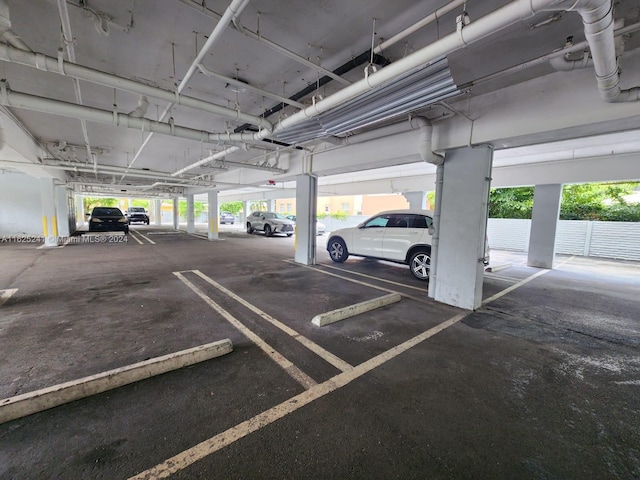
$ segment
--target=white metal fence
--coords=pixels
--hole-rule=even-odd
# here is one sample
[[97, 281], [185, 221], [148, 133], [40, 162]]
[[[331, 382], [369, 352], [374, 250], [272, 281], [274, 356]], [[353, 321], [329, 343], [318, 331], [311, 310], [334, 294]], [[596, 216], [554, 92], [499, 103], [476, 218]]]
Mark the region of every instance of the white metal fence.
[[[556, 236], [556, 252], [560, 254], [611, 258], [640, 261], [640, 222], [607, 222], [593, 221], [559, 220]], [[488, 235], [492, 248], [516, 251], [528, 251], [528, 244], [531, 225], [531, 220], [511, 219], [500, 219], [490, 218], [488, 224]]]

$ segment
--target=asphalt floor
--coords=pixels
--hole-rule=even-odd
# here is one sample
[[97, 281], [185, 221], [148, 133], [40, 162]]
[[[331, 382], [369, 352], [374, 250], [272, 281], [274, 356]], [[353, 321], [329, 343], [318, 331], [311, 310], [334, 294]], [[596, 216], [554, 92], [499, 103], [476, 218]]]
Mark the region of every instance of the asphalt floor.
[[[247, 235], [237, 226], [224, 226], [217, 241], [154, 225], [132, 227], [132, 235], [81, 235], [59, 249], [19, 242], [0, 243], [0, 400], [225, 338], [232, 340], [233, 353], [0, 424], [0, 479], [117, 479], [140, 478], [215, 479], [640, 479], [640, 263], [558, 255], [553, 271], [529, 268], [522, 253], [492, 251], [494, 271], [485, 273], [482, 307], [473, 313], [434, 302], [426, 296], [427, 284], [414, 279], [405, 266], [353, 258], [341, 265], [331, 263], [324, 248], [327, 236], [318, 237], [318, 264], [311, 268], [293, 263], [295, 238]], [[392, 291], [401, 293], [402, 301], [319, 329], [310, 322], [316, 314], [386, 295]]]

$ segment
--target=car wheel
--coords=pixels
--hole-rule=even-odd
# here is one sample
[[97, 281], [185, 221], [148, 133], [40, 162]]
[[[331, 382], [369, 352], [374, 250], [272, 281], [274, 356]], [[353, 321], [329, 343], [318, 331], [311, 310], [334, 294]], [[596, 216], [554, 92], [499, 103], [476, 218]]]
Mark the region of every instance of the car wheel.
[[418, 279], [423, 281], [428, 280], [429, 276], [430, 266], [430, 251], [424, 250], [419, 250], [412, 254], [409, 262], [411, 273]]
[[127, 225], [124, 230], [124, 234], [129, 234], [129, 228]]
[[269, 224], [265, 224], [264, 226], [264, 230], [265, 236], [269, 237], [270, 236], [272, 235], [272, 231], [270, 226]]
[[247, 233], [250, 234], [254, 232], [254, 229], [249, 222], [248, 222], [246, 226], [247, 227], [246, 230]]
[[287, 237], [290, 237], [294, 234], [289, 233], [287, 233]]
[[349, 254], [346, 246], [343, 239], [338, 237], [330, 240], [328, 249], [331, 260], [337, 263], [342, 263], [348, 258]]
[[149, 225], [150, 223], [149, 219], [148, 221], [147, 219], [146, 224]]

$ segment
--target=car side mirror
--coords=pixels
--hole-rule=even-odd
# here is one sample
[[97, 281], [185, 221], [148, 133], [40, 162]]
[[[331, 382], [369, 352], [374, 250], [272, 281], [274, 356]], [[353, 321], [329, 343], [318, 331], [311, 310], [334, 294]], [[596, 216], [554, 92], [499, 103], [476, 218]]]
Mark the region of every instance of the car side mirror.
[[428, 228], [428, 231], [429, 235], [433, 236], [435, 233], [435, 227], [432, 225], [431, 224]]

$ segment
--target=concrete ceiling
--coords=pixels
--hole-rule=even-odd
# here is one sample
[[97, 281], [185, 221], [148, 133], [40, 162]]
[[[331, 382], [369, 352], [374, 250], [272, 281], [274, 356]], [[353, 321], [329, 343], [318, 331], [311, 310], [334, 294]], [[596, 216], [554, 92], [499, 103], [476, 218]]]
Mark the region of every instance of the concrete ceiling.
[[[375, 144], [345, 150], [316, 140], [292, 146], [254, 141], [225, 156], [225, 164], [210, 162], [179, 174], [175, 172], [233, 144], [227, 141], [198, 141], [156, 134], [145, 144], [148, 132], [87, 121], [87, 134], [93, 158], [89, 157], [79, 119], [21, 108], [7, 107], [0, 115], [5, 127], [20, 125], [39, 153], [16, 156], [18, 137], [5, 135], [0, 167], [34, 171], [20, 164], [72, 163], [65, 177], [78, 191], [103, 193], [127, 191], [127, 195], [163, 196], [217, 189], [229, 198], [288, 190], [303, 167], [303, 149], [313, 148], [325, 161], [315, 163], [314, 173], [323, 177], [321, 185], [345, 184], [345, 172], [367, 170], [361, 180], [400, 179], [431, 174], [432, 167], [421, 163], [416, 150], [376, 157], [370, 153]], [[567, 74], [575, 75], [576, 105], [591, 104], [593, 118], [581, 125], [570, 119], [548, 130], [518, 129], [506, 112], [490, 125], [477, 122], [472, 143], [491, 143], [496, 148], [519, 147], [496, 153], [495, 168], [559, 161], [578, 156], [590, 158], [607, 154], [633, 155], [640, 152], [640, 115], [631, 109], [598, 102], [592, 67], [580, 72], [556, 72], [546, 61], [519, 69], [513, 68], [562, 48], [569, 37], [575, 44], [584, 40], [583, 24], [577, 13], [543, 13], [523, 19], [447, 56], [451, 74], [461, 93], [438, 105], [417, 109], [414, 113], [434, 120], [434, 144], [442, 150], [458, 145], [468, 124], [484, 104], [493, 111], [517, 112], [528, 95], [517, 92], [518, 102], [508, 92], [559, 91], [566, 87]], [[382, 42], [451, 2], [403, 0], [311, 0], [294, 3], [282, 0], [250, 1], [239, 16], [240, 24], [229, 26], [201, 62], [207, 69], [283, 97], [290, 97], [310, 86], [312, 91], [295, 101], [311, 106], [313, 96], [327, 98], [362, 78], [367, 61], [341, 74], [342, 80], [332, 80], [313, 88], [325, 74], [310, 66], [308, 61], [331, 71], [343, 66]], [[228, 1], [170, 0], [68, 0], [66, 4], [77, 64], [174, 92], [229, 5]], [[56, 58], [66, 47], [61, 31], [60, 0], [4, 0], [9, 12], [10, 28], [31, 50]], [[196, 71], [186, 84], [182, 94], [257, 117], [282, 102]], [[72, 78], [5, 61], [0, 66], [11, 91], [77, 104]], [[380, 52], [377, 62], [393, 64], [456, 30], [456, 17], [462, 13], [462, 5]], [[214, 133], [252, 132], [258, 129], [243, 122], [180, 105], [170, 109], [171, 124]], [[138, 94], [80, 80], [83, 104], [107, 111], [132, 112], [138, 104]], [[471, 23], [509, 3], [505, 0], [471, 0], [465, 3]], [[626, 26], [639, 22], [638, 0], [615, 1], [615, 18]], [[634, 33], [624, 36], [624, 54], [637, 64], [640, 34]], [[158, 121], [168, 102], [151, 96], [145, 118]], [[299, 108], [289, 105], [266, 118], [274, 124], [294, 114]], [[623, 69], [623, 81], [640, 84], [637, 68]], [[282, 53], [283, 48], [307, 60], [296, 60]], [[530, 123], [545, 123], [543, 118], [532, 113]], [[383, 123], [404, 121], [406, 114]], [[46, 170], [57, 175], [65, 172], [58, 168]], [[264, 185], [274, 178], [277, 189]], [[625, 138], [605, 135], [621, 131]], [[399, 145], [404, 137], [388, 137]], [[559, 102], [552, 102], [551, 109], [562, 108]], [[578, 107], [574, 115], [585, 117]], [[378, 123], [365, 130], [380, 128]]]

